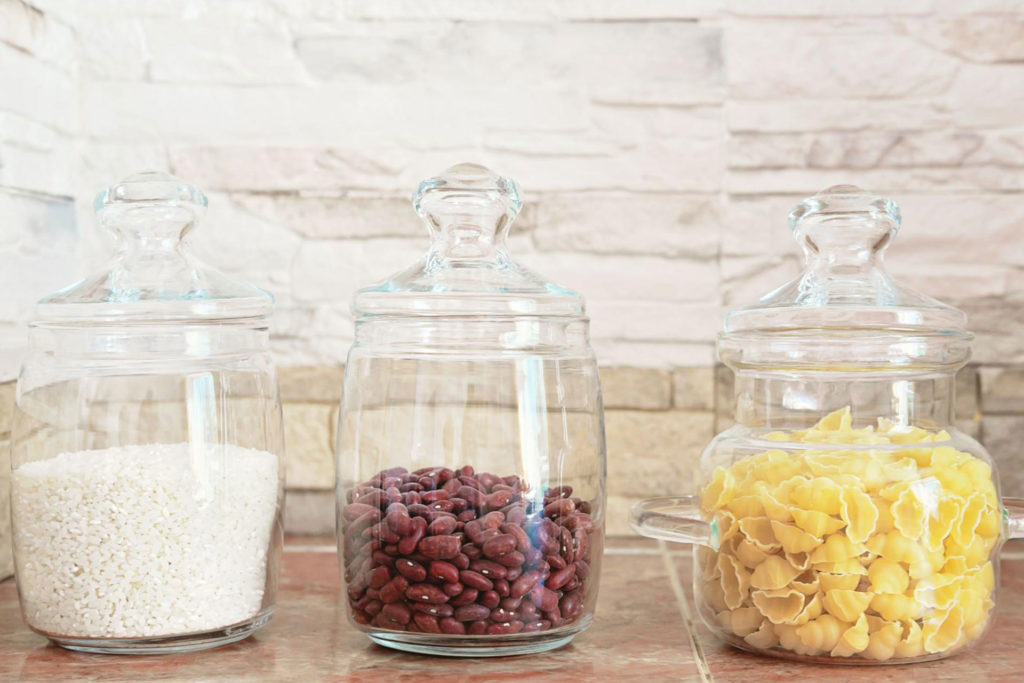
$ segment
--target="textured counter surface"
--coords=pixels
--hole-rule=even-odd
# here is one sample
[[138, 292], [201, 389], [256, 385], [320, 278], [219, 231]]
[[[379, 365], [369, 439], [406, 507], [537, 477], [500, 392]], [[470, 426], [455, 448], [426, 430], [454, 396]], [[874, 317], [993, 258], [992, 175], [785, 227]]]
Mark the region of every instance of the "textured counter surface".
[[603, 572], [598, 612], [594, 626], [565, 648], [536, 656], [470, 660], [436, 658], [404, 654], [376, 646], [347, 623], [339, 601], [336, 559], [331, 538], [289, 538], [276, 614], [267, 628], [244, 642], [194, 654], [132, 657], [79, 654], [56, 648], [26, 628], [20, 617], [14, 580], [0, 581], [0, 680], [59, 681], [82, 679], [97, 681], [159, 680], [164, 681], [411, 681], [598, 680], [625, 681], [783, 681], [1019, 681], [1024, 674], [1024, 553], [1019, 546], [1004, 552], [996, 625], [982, 644], [968, 652], [944, 661], [908, 666], [849, 667], [802, 665], [743, 653], [718, 643], [703, 627], [691, 621], [690, 582], [691, 563], [687, 546], [662, 546], [652, 541], [610, 540]]

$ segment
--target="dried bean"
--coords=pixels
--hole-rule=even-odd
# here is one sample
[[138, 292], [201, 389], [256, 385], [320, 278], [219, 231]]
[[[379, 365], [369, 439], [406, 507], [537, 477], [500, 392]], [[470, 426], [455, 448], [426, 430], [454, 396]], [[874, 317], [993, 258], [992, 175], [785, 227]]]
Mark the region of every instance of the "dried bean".
[[446, 617], [439, 620], [438, 624], [441, 632], [450, 635], [466, 635], [466, 628], [464, 624], [455, 619], [450, 617]]
[[410, 619], [412, 618], [412, 614], [408, 607], [400, 603], [392, 603], [384, 605], [380, 613], [384, 617], [388, 619], [404, 625], [409, 623]]
[[576, 567], [573, 563], [564, 568], [552, 573], [546, 583], [547, 587], [552, 590], [557, 590], [562, 588], [569, 580], [575, 576]]
[[409, 586], [405, 592], [405, 596], [411, 600], [418, 602], [436, 604], [447, 602], [449, 598], [440, 588], [432, 584], [426, 583], [417, 583]]
[[[367, 578], [367, 583], [371, 588], [379, 589], [390, 581], [391, 577], [387, 566], [381, 565], [369, 572]], [[368, 558], [368, 559], [372, 562], [372, 558]]]
[[460, 577], [460, 572], [456, 566], [448, 562], [441, 560], [431, 562], [429, 569], [429, 575], [433, 578], [445, 582], [458, 582]]
[[522, 631], [524, 627], [523, 622], [516, 620], [504, 623], [496, 623], [489, 625], [486, 632], [490, 635], [501, 635], [518, 633]]
[[382, 602], [389, 604], [398, 601], [402, 596], [411, 583], [403, 576], [395, 576], [386, 584], [380, 589], [379, 598]]
[[486, 606], [489, 609], [493, 609], [499, 605], [501, 597], [496, 591], [492, 590], [491, 591], [481, 592], [478, 598], [479, 604]]
[[478, 621], [475, 621], [469, 624], [467, 628], [467, 635], [482, 635], [486, 634], [488, 625], [486, 621], [482, 620]]
[[413, 616], [415, 623], [423, 633], [442, 633], [437, 618], [428, 614], [418, 613]]
[[425, 535], [427, 527], [427, 522], [422, 517], [418, 517], [413, 520], [413, 527], [410, 533], [397, 543], [397, 547], [399, 554], [408, 555], [415, 551], [420, 541]]
[[516, 537], [511, 534], [500, 534], [488, 539], [483, 544], [481, 550], [486, 557], [493, 559], [513, 551], [516, 547]]
[[462, 582], [467, 586], [480, 590], [486, 591], [493, 589], [493, 582], [481, 573], [470, 570], [463, 570], [458, 574]]
[[480, 604], [473, 604], [460, 607], [455, 610], [454, 618], [461, 622], [465, 622], [478, 621], [486, 619], [490, 616], [490, 609]]
[[505, 579], [497, 579], [494, 583], [494, 591], [498, 593], [499, 596], [503, 598], [509, 596], [511, 591], [510, 583]]
[[453, 597], [449, 602], [449, 604], [456, 607], [473, 603], [478, 599], [479, 591], [475, 588], [467, 588], [457, 596]]
[[420, 541], [417, 547], [420, 552], [427, 557], [436, 560], [445, 560], [454, 558], [460, 553], [461, 547], [461, 542], [457, 537], [450, 536], [432, 536], [424, 538]]
[[413, 582], [421, 582], [427, 578], [427, 570], [418, 562], [405, 558], [395, 560], [395, 568], [401, 575]]

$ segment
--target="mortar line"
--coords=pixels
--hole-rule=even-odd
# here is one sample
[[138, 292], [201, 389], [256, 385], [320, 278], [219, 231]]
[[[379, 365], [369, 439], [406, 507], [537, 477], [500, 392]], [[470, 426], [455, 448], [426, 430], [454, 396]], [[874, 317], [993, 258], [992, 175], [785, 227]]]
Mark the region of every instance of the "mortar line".
[[678, 609], [690, 638], [691, 645], [701, 680], [707, 683], [713, 683], [714, 678], [704, 654], [695, 629], [693, 619], [689, 609], [687, 598], [678, 574], [676, 567], [664, 541], [658, 541], [662, 557], [668, 576], [669, 583], [676, 598]]

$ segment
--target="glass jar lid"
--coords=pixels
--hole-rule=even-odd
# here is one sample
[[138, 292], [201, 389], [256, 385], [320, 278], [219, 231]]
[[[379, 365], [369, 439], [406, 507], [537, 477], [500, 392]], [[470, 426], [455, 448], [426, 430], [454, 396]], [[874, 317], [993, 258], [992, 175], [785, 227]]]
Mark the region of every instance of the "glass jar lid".
[[410, 267], [373, 286], [359, 290], [354, 297], [353, 312], [357, 320], [370, 316], [430, 317], [482, 317], [493, 318], [540, 317], [581, 318], [585, 315], [584, 300], [575, 292], [548, 281], [517, 263], [511, 258], [506, 241], [509, 228], [522, 207], [516, 183], [480, 165], [463, 162], [421, 183], [412, 198], [414, 208], [428, 226], [431, 242], [428, 252]]
[[116, 259], [103, 270], [41, 299], [37, 306], [37, 321], [94, 323], [111, 322], [151, 322], [259, 318], [269, 315], [273, 307], [273, 297], [266, 291], [231, 278], [201, 263], [189, 252], [185, 238], [205, 212], [209, 200], [199, 189], [164, 172], [146, 171], [134, 174], [99, 193], [93, 204], [99, 224], [114, 235], [119, 248]]
[[729, 312], [718, 341], [721, 360], [732, 365], [800, 366], [826, 364], [830, 369], [857, 368], [881, 364], [890, 366], [959, 365], [968, 359], [970, 339], [964, 312], [894, 281], [884, 268], [884, 253], [902, 224], [899, 207], [891, 200], [850, 185], [835, 185], [799, 203], [789, 214], [790, 227], [805, 256], [805, 269], [802, 275], [760, 298], [756, 303]]

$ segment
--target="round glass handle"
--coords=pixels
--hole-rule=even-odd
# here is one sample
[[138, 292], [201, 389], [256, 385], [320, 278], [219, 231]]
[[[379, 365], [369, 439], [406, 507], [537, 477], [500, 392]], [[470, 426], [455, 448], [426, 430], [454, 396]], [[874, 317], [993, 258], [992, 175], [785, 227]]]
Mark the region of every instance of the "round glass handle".
[[704, 520], [697, 495], [696, 496], [666, 497], [648, 499], [635, 504], [631, 510], [630, 525], [633, 530], [646, 537], [669, 541], [705, 545], [717, 550], [719, 534], [716, 525]]
[[1020, 539], [1024, 537], [1024, 499], [1020, 498], [1003, 498], [1003, 514], [1006, 540]]

